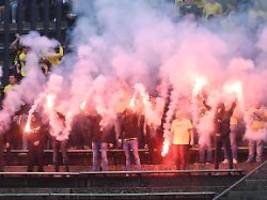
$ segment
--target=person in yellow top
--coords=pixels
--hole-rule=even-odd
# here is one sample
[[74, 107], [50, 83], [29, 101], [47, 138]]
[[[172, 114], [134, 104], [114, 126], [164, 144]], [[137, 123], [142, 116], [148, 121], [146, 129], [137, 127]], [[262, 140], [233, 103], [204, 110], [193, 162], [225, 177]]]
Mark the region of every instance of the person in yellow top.
[[62, 58], [64, 54], [64, 50], [62, 46], [63, 45], [58, 45], [57, 49], [56, 47], [56, 52], [52, 54], [47, 56], [46, 58], [49, 62], [51, 65], [56, 65], [60, 64]]
[[222, 5], [220, 3], [215, 0], [207, 0], [205, 4], [204, 3], [203, 11], [204, 17], [207, 19], [220, 15], [223, 13]]
[[193, 127], [191, 122], [182, 111], [178, 111], [177, 110], [175, 119], [172, 122], [171, 127], [171, 131], [173, 136], [172, 147], [174, 159], [175, 160], [177, 169], [182, 169], [182, 170], [186, 169], [187, 162], [188, 158], [188, 152], [189, 146], [192, 141], [191, 139], [192, 137], [192, 129]]
[[25, 70], [26, 58], [27, 54], [29, 50], [29, 48], [27, 47], [22, 47], [21, 51], [20, 49], [19, 52], [17, 54], [17, 58], [15, 62], [16, 67], [17, 71], [17, 73], [21, 75], [21, 77], [25, 77], [27, 75]]
[[16, 79], [15, 75], [11, 74], [10, 76], [9, 74], [9, 84], [4, 87], [4, 95], [6, 96], [8, 92], [9, 94], [10, 90], [11, 92], [12, 90], [17, 83], [17, 79]]
[[249, 141], [248, 147], [249, 153], [248, 157], [247, 162], [250, 163], [254, 161], [256, 156], [256, 162], [262, 162], [262, 158], [264, 142], [264, 138], [266, 134], [266, 119], [264, 114], [265, 114], [263, 107], [261, 107], [256, 109], [255, 109], [251, 112], [250, 117], [251, 118], [249, 124], [247, 124], [247, 131], [249, 131], [249, 134], [247, 134]]

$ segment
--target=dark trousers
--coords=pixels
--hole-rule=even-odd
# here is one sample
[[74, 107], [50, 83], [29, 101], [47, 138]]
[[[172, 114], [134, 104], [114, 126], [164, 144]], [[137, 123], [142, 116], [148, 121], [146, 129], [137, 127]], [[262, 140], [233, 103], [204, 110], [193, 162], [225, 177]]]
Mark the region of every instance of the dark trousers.
[[227, 136], [221, 137], [223, 136], [216, 136], [215, 156], [215, 169], [219, 169], [219, 165], [220, 159], [222, 156], [222, 145], [224, 148], [224, 150], [228, 156], [227, 157], [229, 165], [229, 169], [233, 169], [233, 158], [232, 154], [230, 138], [228, 134]]
[[173, 144], [172, 146], [173, 152], [173, 156], [176, 166], [177, 169], [180, 170], [185, 170], [187, 166], [188, 154], [189, 145], [177, 145]]
[[3, 136], [1, 133], [0, 138], [0, 171], [4, 171], [4, 145]]
[[30, 172], [34, 171], [33, 170], [33, 166], [37, 165], [38, 167], [38, 171], [42, 172], [44, 171], [43, 166], [43, 146], [39, 144], [40, 145], [35, 146], [34, 144], [30, 143], [29, 144], [28, 161], [28, 167], [27, 171]]
[[55, 167], [55, 171], [59, 171], [59, 157], [60, 151], [62, 155], [63, 165], [65, 165], [65, 169], [68, 173], [69, 169], [69, 162], [67, 154], [67, 141], [59, 141], [55, 139], [54, 138], [52, 143], [53, 151], [53, 163]]

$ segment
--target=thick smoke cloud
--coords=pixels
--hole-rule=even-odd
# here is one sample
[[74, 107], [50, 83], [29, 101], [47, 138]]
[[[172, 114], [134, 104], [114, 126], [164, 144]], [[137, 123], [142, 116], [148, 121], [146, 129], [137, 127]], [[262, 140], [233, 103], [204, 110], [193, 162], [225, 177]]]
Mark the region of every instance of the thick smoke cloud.
[[[81, 106], [84, 102], [86, 112], [97, 112], [103, 116], [103, 121], [110, 123], [116, 119], [116, 115], [127, 107], [134, 93], [139, 93], [140, 101], [144, 108], [142, 112], [150, 123], [154, 123], [158, 126], [168, 94], [169, 88], [173, 89], [170, 98], [171, 102], [166, 117], [164, 136], [167, 142], [171, 139], [170, 128], [170, 123], [177, 109], [181, 109], [190, 116], [197, 116], [197, 110], [194, 104], [196, 96], [192, 93], [196, 82], [202, 76], [207, 82], [204, 88], [207, 93], [207, 104], [212, 108], [199, 123], [198, 129], [203, 135], [200, 141], [206, 142], [213, 129], [213, 118], [216, 106], [219, 101], [230, 102], [237, 98], [239, 103], [239, 109], [245, 112], [249, 107], [266, 101], [266, 52], [267, 28], [264, 24], [257, 21], [247, 20], [247, 13], [237, 13], [210, 20], [194, 21], [190, 19], [181, 19], [175, 22], [170, 15], [170, 5], [162, 2], [157, 6], [149, 1], [138, 0], [134, 1], [130, 0], [121, 1], [101, 0], [94, 1], [78, 0], [74, 4], [74, 10], [79, 16], [71, 36], [71, 45], [74, 51], [65, 57], [60, 67], [54, 70], [46, 82], [38, 67], [39, 54], [50, 53], [57, 42], [40, 36], [33, 32], [23, 39], [24, 44], [31, 47], [32, 51], [27, 57], [28, 76], [8, 96], [4, 102], [5, 109], [0, 114], [1, 122], [6, 122], [23, 103], [45, 104], [47, 95], [54, 94], [54, 110], [47, 113], [51, 126], [55, 126], [52, 133], [60, 139], [68, 138], [70, 132], [73, 119], [81, 110]], [[58, 129], [56, 114], [57, 112], [65, 115], [66, 119], [65, 125]], [[147, 101], [147, 94], [158, 95], [154, 105]], [[252, 31], [252, 27], [258, 27], [256, 33]]]

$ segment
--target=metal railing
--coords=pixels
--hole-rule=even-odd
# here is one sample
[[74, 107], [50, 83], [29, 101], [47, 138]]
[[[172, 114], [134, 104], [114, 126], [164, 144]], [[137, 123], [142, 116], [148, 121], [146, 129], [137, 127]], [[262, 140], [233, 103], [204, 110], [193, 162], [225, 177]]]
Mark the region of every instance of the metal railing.
[[226, 195], [238, 186], [240, 185], [250, 177], [256, 173], [264, 166], [267, 164], [267, 159], [265, 162], [261, 163], [261, 164], [251, 171], [246, 175], [232, 185], [226, 189], [218, 195], [213, 198], [213, 200], [217, 200], [225, 196]]

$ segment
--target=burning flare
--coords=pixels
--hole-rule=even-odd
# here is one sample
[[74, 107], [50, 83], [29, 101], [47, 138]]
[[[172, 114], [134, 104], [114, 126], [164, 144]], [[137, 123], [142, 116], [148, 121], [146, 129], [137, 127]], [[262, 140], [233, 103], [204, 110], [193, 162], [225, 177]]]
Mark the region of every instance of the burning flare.
[[28, 134], [29, 133], [32, 131], [31, 128], [31, 126], [30, 125], [32, 116], [29, 114], [28, 116], [24, 130], [24, 132]]
[[224, 85], [224, 89], [223, 87], [225, 93], [228, 94], [235, 94], [239, 102], [243, 102], [243, 86], [241, 81], [237, 81], [229, 83], [228, 83]]
[[53, 94], [49, 94], [46, 98], [46, 107], [51, 110], [54, 106], [56, 96]]
[[80, 110], [84, 111], [86, 106], [86, 101], [85, 100], [83, 101], [82, 102], [80, 106]]
[[207, 85], [207, 79], [204, 77], [197, 77], [194, 84], [193, 89], [193, 96], [197, 96], [201, 90], [202, 90], [205, 85]]
[[132, 109], [134, 109], [136, 105], [136, 99], [135, 94], [130, 100], [129, 107]]
[[164, 157], [168, 154], [170, 145], [170, 142], [167, 140], [166, 139], [163, 143], [162, 152], [161, 151], [161, 156]]

